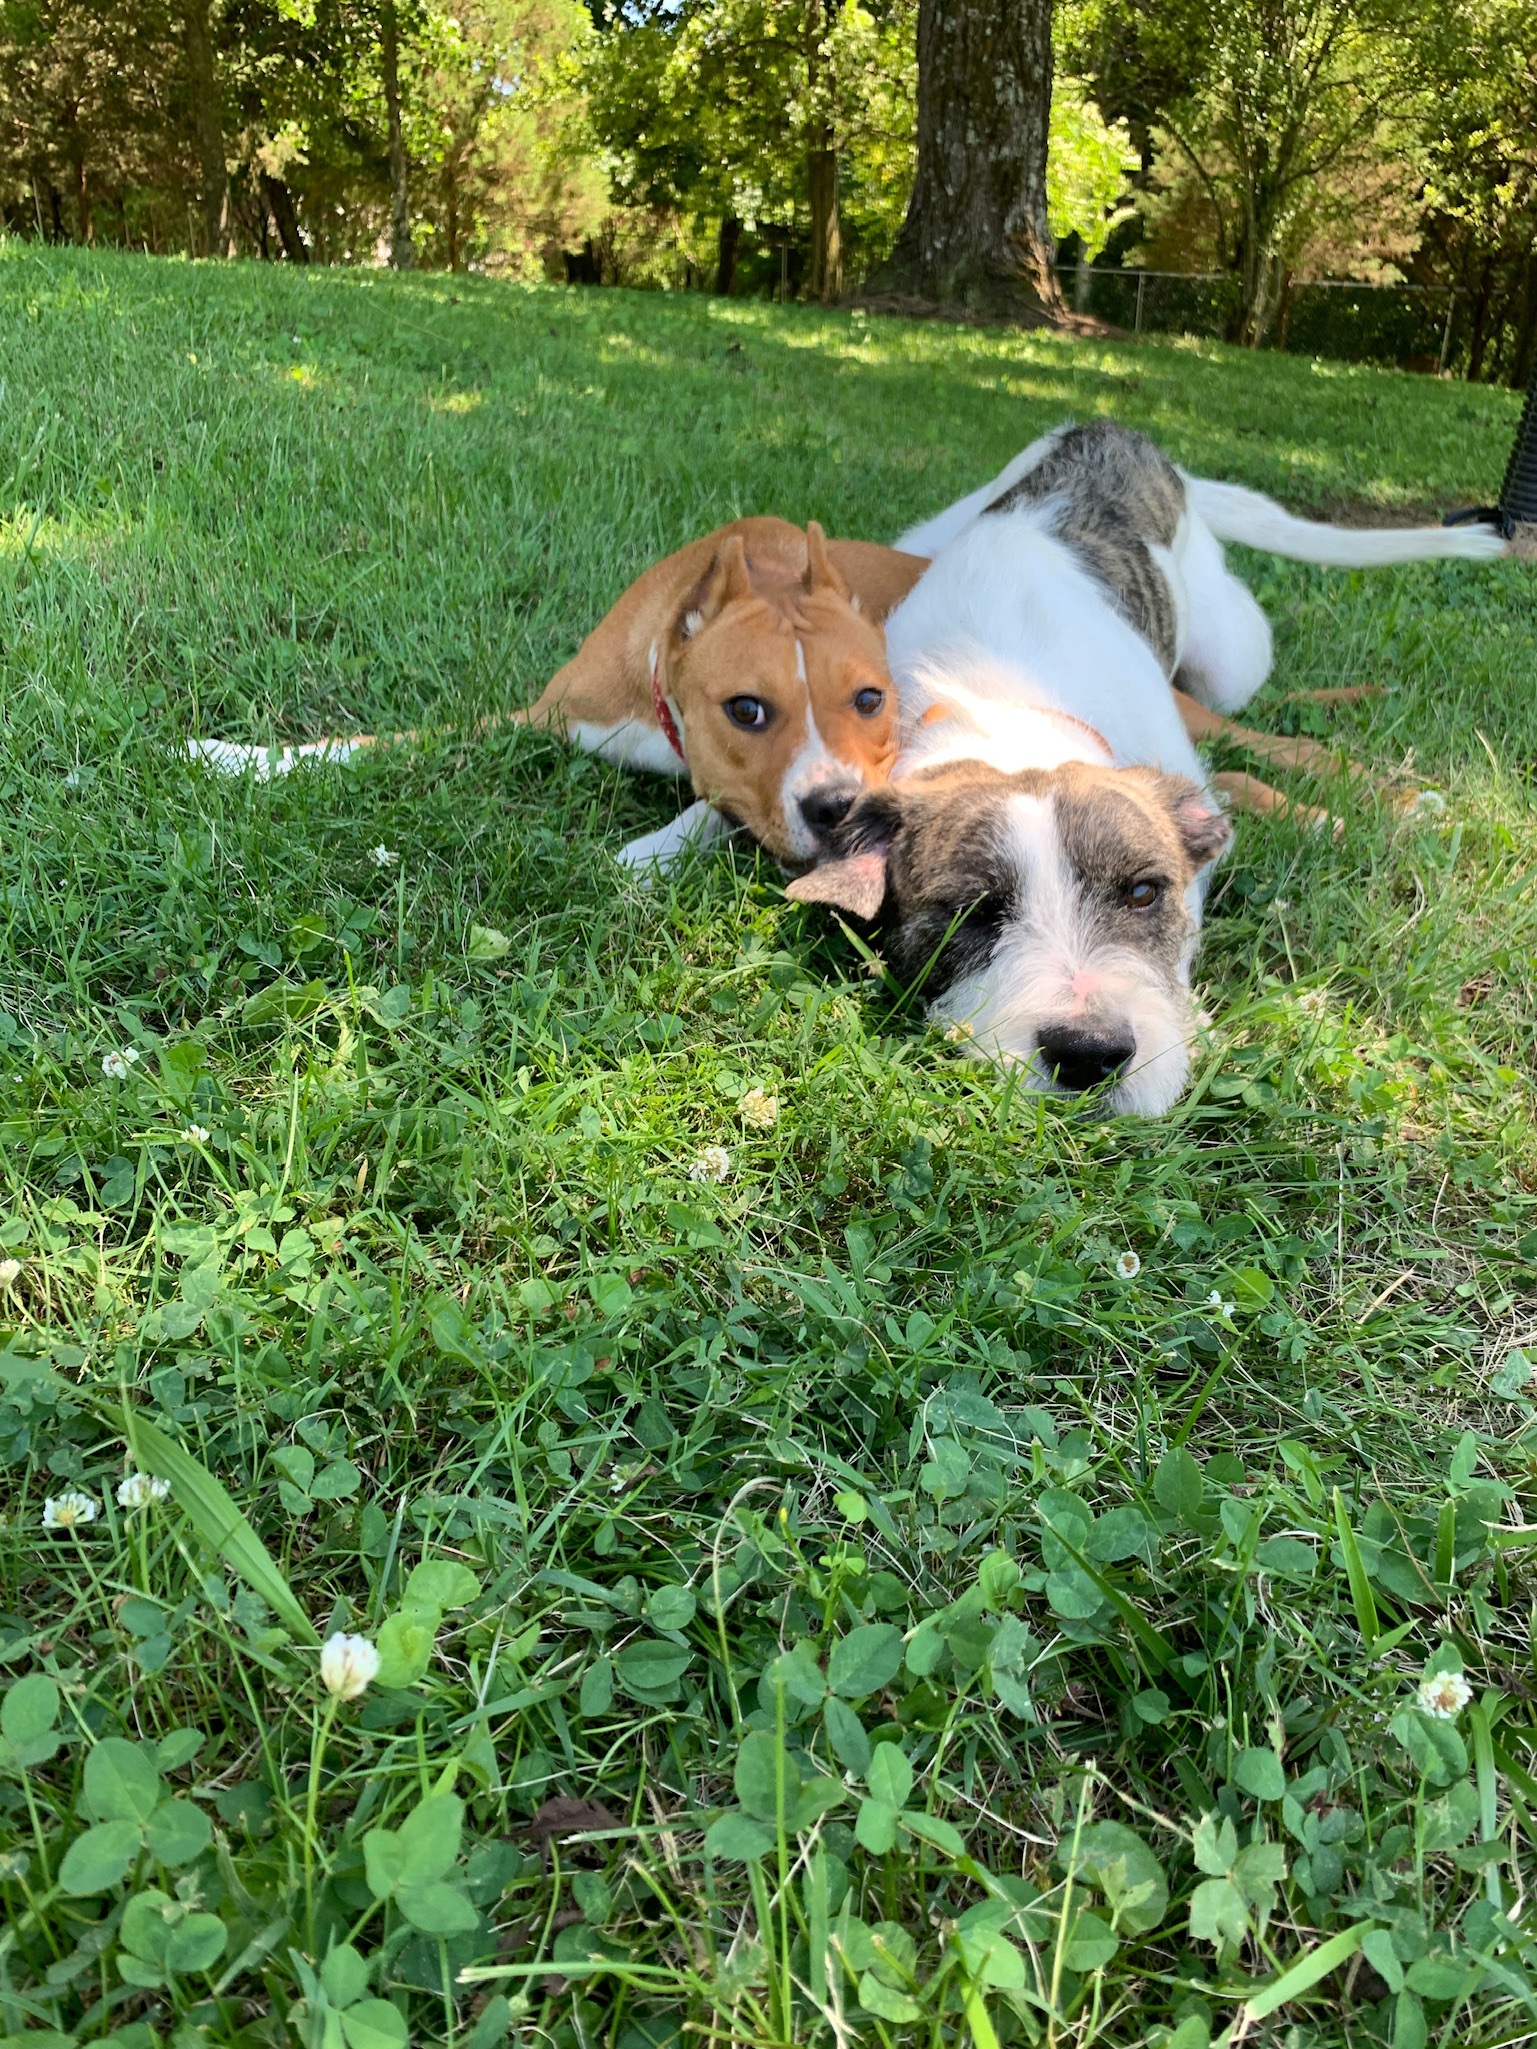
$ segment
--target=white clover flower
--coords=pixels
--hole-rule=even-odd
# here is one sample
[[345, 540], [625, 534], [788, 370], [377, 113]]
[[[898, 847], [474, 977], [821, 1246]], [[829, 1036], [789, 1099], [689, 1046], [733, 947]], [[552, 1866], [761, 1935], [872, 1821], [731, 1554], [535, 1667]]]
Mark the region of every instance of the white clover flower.
[[1461, 1671], [1449, 1671], [1422, 1678], [1417, 1690], [1417, 1705], [1424, 1714], [1438, 1720], [1453, 1721], [1472, 1698], [1473, 1689]]
[[120, 1506], [129, 1511], [144, 1509], [155, 1503], [165, 1500], [170, 1494], [170, 1482], [158, 1476], [136, 1471], [126, 1476], [120, 1483], [116, 1491], [116, 1498]]
[[208, 1143], [211, 1135], [209, 1129], [193, 1122], [183, 1129], [179, 1135], [183, 1142], [202, 1145]]
[[1114, 1262], [1114, 1270], [1120, 1279], [1127, 1281], [1135, 1279], [1141, 1270], [1141, 1261], [1139, 1255], [1133, 1250], [1128, 1249], [1119, 1254]]
[[971, 1025], [963, 1020], [955, 1020], [946, 1026], [943, 1036], [947, 1042], [962, 1043], [971, 1039], [974, 1035]]
[[71, 1530], [94, 1521], [98, 1514], [98, 1504], [92, 1496], [73, 1490], [45, 1500], [42, 1521], [44, 1528]]
[[369, 849], [369, 858], [374, 865], [383, 870], [391, 869], [398, 864], [400, 856], [397, 851], [391, 850], [381, 843]]
[[140, 1055], [136, 1048], [130, 1047], [111, 1051], [102, 1057], [101, 1068], [104, 1075], [115, 1080], [127, 1079], [133, 1065], [139, 1061]]
[[744, 1095], [739, 1104], [739, 1109], [745, 1123], [757, 1129], [766, 1130], [772, 1129], [777, 1122], [779, 1106], [777, 1097], [766, 1092], [760, 1087], [755, 1087]]
[[378, 1674], [381, 1662], [379, 1653], [371, 1641], [360, 1635], [338, 1632], [329, 1637], [321, 1649], [320, 1674], [327, 1691], [337, 1700], [350, 1701], [359, 1698]]
[[689, 1170], [689, 1178], [694, 1181], [723, 1183], [730, 1175], [732, 1168], [730, 1154], [723, 1146], [713, 1145], [704, 1148]]
[[1418, 792], [1410, 809], [1410, 816], [1421, 818], [1441, 818], [1447, 813], [1447, 800], [1442, 793], [1433, 789], [1424, 789]]
[[1237, 1304], [1232, 1300], [1225, 1300], [1218, 1289], [1212, 1289], [1208, 1295], [1207, 1306], [1215, 1314], [1224, 1319], [1231, 1319]]
[[23, 1264], [20, 1260], [13, 1258], [0, 1259], [0, 1287], [10, 1288], [20, 1276]]

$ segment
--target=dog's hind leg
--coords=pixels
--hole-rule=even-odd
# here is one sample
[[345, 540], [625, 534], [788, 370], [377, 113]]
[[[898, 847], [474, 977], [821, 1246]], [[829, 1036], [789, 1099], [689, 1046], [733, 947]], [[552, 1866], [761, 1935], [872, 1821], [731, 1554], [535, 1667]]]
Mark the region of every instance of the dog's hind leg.
[[1260, 689], [1270, 672], [1273, 650], [1271, 626], [1253, 594], [1227, 566], [1221, 546], [1203, 520], [1192, 513], [1179, 564], [1186, 590], [1186, 628], [1179, 660], [1178, 686], [1210, 709], [1225, 713], [1240, 709]]

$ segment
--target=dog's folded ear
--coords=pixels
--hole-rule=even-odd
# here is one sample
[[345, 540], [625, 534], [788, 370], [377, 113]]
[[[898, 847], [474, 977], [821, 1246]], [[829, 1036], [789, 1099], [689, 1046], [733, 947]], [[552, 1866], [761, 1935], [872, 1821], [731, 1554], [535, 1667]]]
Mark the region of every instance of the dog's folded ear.
[[850, 595], [849, 586], [830, 559], [824, 530], [817, 521], [809, 521], [806, 528], [808, 556], [807, 567], [803, 581], [808, 593], [824, 588], [847, 600]]
[[1232, 842], [1233, 830], [1230, 821], [1213, 796], [1185, 778], [1170, 776], [1163, 778], [1163, 790], [1174, 824], [1193, 867], [1198, 870], [1223, 854]]
[[865, 920], [876, 918], [886, 895], [888, 849], [881, 848], [827, 861], [786, 886], [785, 896], [799, 902], [828, 904]]

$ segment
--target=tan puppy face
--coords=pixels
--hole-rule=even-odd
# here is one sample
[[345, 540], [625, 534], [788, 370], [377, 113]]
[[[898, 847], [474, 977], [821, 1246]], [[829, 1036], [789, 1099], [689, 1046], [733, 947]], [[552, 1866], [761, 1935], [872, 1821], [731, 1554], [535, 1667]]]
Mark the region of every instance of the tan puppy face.
[[880, 627], [864, 617], [827, 558], [820, 528], [808, 528], [809, 560], [804, 577], [765, 579], [750, 572], [740, 539], [732, 538], [686, 608], [658, 661], [664, 689], [680, 726], [694, 789], [789, 865], [804, 866], [824, 853], [828, 836], [864, 789], [886, 782], [899, 745], [898, 703]]

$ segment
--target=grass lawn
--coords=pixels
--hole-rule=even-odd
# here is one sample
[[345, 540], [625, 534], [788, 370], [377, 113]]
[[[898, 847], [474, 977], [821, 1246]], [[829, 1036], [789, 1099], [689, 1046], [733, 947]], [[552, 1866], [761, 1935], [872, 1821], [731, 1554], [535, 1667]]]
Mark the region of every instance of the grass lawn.
[[[895, 1008], [821, 916], [786, 904], [771, 865], [727, 849], [646, 895], [609, 858], [678, 798], [530, 733], [438, 740], [267, 784], [210, 777], [179, 756], [189, 733], [259, 740], [470, 719], [526, 701], [645, 562], [719, 520], [756, 510], [882, 539], [974, 483], [1064, 414], [1116, 413], [1198, 470], [1271, 488], [1294, 505], [1446, 506], [1491, 495], [1516, 421], [1511, 394], [1189, 343], [1083, 343], [713, 301], [101, 257], [0, 244], [0, 684], [7, 735], [0, 842], [0, 1505], [0, 2034], [34, 2044], [555, 2045], [1348, 2045], [1517, 2044], [1537, 2029], [1535, 1581], [1537, 1234], [1533, 1101], [1537, 584], [1514, 563], [1341, 576], [1245, 558], [1278, 630], [1277, 674], [1251, 721], [1335, 733], [1382, 771], [1412, 762], [1446, 810], [1410, 823], [1341, 786], [1342, 841], [1246, 820], [1214, 891], [1201, 970], [1214, 1023], [1189, 1099], [1162, 1123], [1108, 1122], [1024, 1095]], [[359, 1700], [321, 1686], [318, 1641], [339, 1630], [376, 1639], [384, 1667]], [[1391, 688], [1328, 722], [1284, 693], [1347, 681]], [[705, 1147], [728, 1149], [727, 1179], [693, 1178]]]

